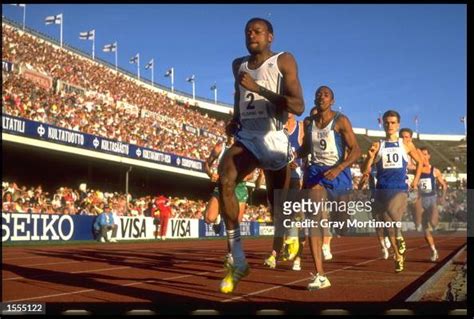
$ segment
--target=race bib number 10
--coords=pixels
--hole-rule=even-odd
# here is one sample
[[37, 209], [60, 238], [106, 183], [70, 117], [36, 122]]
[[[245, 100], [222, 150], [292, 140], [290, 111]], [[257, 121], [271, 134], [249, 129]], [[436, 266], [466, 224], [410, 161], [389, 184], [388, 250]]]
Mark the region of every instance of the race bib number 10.
[[383, 167], [384, 169], [401, 168], [403, 167], [402, 159], [402, 155], [399, 148], [386, 148], [385, 150], [384, 148], [384, 153], [382, 159]]

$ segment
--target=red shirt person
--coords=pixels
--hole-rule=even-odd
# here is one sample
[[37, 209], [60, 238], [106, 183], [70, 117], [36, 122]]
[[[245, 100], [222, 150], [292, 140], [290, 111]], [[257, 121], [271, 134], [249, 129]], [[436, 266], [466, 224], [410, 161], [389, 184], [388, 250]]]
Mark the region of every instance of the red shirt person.
[[160, 228], [160, 235], [161, 239], [165, 240], [166, 238], [166, 233], [169, 219], [171, 216], [171, 211], [170, 200], [166, 197], [162, 195], [160, 195], [155, 201], [156, 206], [160, 212], [161, 227]]

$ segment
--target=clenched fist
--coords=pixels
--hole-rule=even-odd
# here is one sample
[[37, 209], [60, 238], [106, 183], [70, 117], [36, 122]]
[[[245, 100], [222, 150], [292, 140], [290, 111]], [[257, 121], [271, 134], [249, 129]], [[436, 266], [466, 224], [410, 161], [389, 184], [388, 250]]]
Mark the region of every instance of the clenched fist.
[[238, 131], [239, 127], [239, 123], [236, 121], [235, 120], [231, 120], [226, 126], [225, 131], [227, 136], [232, 136]]
[[259, 86], [251, 76], [249, 73], [245, 72], [240, 72], [238, 78], [239, 84], [247, 90], [249, 91], [258, 93], [259, 89]]

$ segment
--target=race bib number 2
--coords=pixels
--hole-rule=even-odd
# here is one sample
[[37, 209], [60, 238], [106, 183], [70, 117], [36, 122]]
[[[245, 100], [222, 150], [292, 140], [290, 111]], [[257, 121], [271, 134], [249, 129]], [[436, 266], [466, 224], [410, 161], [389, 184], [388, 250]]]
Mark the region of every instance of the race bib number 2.
[[[240, 115], [241, 119], [246, 119], [267, 118], [268, 116], [267, 103], [271, 103], [263, 97], [257, 93], [244, 90], [244, 96], [241, 96], [240, 105]], [[255, 81], [260, 85], [265, 87], [265, 81]]]

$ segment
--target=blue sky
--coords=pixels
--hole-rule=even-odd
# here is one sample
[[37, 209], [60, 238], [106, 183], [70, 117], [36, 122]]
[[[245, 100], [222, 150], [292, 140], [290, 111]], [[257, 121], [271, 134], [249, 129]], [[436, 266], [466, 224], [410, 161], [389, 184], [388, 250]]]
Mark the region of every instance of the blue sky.
[[[299, 5], [195, 4], [106, 5], [37, 4], [26, 7], [26, 25], [59, 40], [59, 25], [44, 25], [45, 16], [64, 13], [63, 42], [87, 52], [91, 52], [91, 41], [79, 40], [79, 32], [96, 29], [96, 57], [114, 63], [114, 54], [101, 52], [103, 45], [118, 41], [118, 66], [136, 74], [136, 65], [130, 64], [128, 60], [139, 51], [142, 77], [151, 79], [151, 72], [143, 67], [153, 57], [155, 61], [155, 82], [170, 87], [170, 80], [162, 76], [169, 67], [175, 68], [175, 89], [191, 93], [191, 85], [184, 79], [194, 73], [196, 77], [196, 96], [213, 99], [212, 84], [217, 82], [219, 102], [232, 104], [234, 91], [231, 64], [233, 58], [247, 54], [244, 39], [244, 26], [248, 19], [257, 16], [269, 19], [274, 27], [273, 52], [290, 51], [297, 60], [307, 113], [313, 105], [314, 92], [319, 85], [329, 85], [335, 92], [336, 104], [350, 119], [354, 127], [378, 129], [377, 114], [391, 108], [398, 110], [402, 118], [402, 126], [415, 128], [414, 117], [419, 116], [419, 133], [448, 134], [464, 134], [464, 127], [459, 118], [466, 114], [467, 102], [467, 36], [466, 5], [433, 4], [429, 5], [309, 4]], [[22, 8], [2, 4], [3, 15], [21, 23], [23, 15]]]

